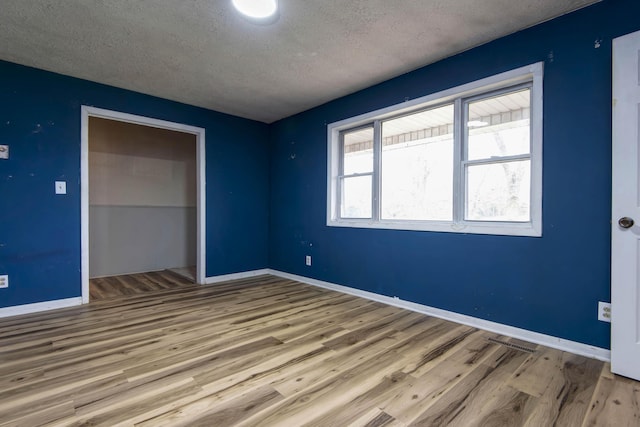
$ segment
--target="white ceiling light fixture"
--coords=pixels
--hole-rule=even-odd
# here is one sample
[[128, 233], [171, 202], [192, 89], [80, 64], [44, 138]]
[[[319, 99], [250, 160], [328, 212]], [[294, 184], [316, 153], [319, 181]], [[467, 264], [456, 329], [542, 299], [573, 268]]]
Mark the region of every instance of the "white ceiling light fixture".
[[252, 21], [262, 23], [274, 23], [278, 16], [278, 0], [232, 0], [233, 5], [244, 17], [249, 19]]

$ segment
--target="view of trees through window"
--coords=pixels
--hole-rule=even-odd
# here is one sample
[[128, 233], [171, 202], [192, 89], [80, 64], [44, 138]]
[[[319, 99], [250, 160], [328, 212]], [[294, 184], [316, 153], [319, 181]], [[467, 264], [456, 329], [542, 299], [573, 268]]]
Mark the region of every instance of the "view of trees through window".
[[467, 159], [465, 174], [466, 187], [465, 220], [526, 222], [530, 220], [530, 181], [531, 177], [530, 164], [530, 88], [487, 98], [483, 98], [466, 104], [468, 120], [465, 127]]
[[[497, 221], [526, 222], [530, 220], [531, 155], [530, 140], [530, 88], [526, 87], [512, 91], [462, 102], [465, 120], [460, 145], [454, 142], [454, 126], [458, 125], [454, 113], [454, 104], [449, 104], [380, 122], [380, 220], [452, 221], [454, 217], [454, 200], [457, 187], [463, 207], [463, 218], [468, 221]], [[343, 136], [343, 167], [341, 193], [341, 217], [346, 218], [372, 218], [374, 172], [374, 126], [367, 127], [345, 132]], [[455, 164], [455, 149], [461, 150], [459, 166]], [[455, 187], [455, 174], [460, 173], [460, 185]]]

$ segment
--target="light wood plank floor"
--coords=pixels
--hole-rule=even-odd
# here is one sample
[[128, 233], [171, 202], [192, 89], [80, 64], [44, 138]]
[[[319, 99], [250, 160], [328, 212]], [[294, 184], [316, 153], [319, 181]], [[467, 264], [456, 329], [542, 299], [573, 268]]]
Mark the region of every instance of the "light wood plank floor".
[[162, 290], [195, 286], [193, 280], [170, 270], [159, 271], [90, 279], [89, 284], [90, 300], [94, 301], [139, 294]]
[[0, 425], [25, 426], [51, 425], [230, 426], [481, 426], [639, 426], [640, 387], [637, 382], [611, 375], [606, 363], [531, 344], [367, 300], [269, 276], [211, 286], [188, 286], [102, 300], [80, 307], [0, 319]]
[[189, 279], [193, 282], [195, 282], [195, 280], [197, 272], [197, 267], [195, 266], [189, 266], [187, 267], [171, 268], [170, 271]]

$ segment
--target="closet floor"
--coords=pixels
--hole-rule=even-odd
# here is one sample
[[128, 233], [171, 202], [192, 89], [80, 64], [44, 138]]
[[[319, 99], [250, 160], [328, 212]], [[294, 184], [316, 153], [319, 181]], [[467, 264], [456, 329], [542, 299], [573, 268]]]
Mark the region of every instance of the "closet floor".
[[193, 280], [189, 279], [170, 270], [163, 270], [161, 271], [123, 275], [90, 279], [90, 301], [95, 301], [145, 293], [149, 292], [195, 286]]

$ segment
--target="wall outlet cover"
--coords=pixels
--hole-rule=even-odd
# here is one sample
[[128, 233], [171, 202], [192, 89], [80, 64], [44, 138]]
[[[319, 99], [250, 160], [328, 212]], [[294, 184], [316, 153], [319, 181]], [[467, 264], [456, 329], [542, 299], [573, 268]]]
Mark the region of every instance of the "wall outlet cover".
[[598, 304], [598, 320], [605, 322], [611, 322], [611, 303], [599, 301]]

